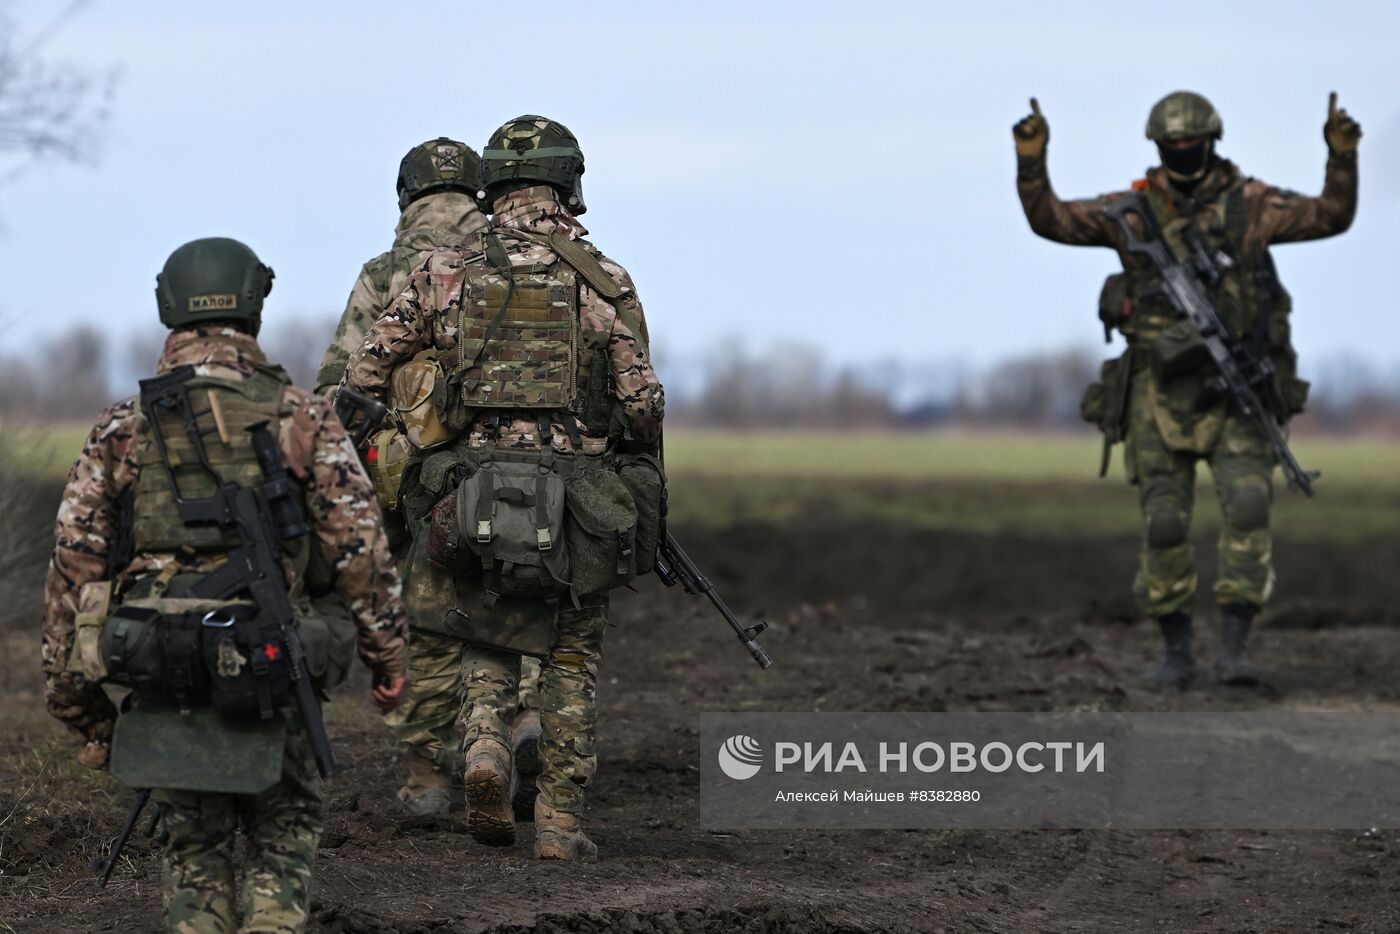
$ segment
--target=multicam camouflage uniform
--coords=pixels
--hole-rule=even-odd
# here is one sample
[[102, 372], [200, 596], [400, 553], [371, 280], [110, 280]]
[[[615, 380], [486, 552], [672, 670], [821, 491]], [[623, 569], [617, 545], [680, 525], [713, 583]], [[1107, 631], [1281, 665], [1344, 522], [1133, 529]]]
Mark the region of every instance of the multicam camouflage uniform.
[[[323, 357], [317, 376], [317, 393], [330, 398], [342, 381], [350, 354], [358, 348], [369, 328], [404, 290], [412, 273], [423, 265], [431, 251], [476, 240], [475, 235], [489, 227], [489, 222], [472, 195], [451, 188], [420, 195], [403, 208], [391, 249], [365, 263], [351, 293], [334, 338]], [[398, 797], [413, 812], [436, 813], [446, 808], [453, 773], [461, 770], [459, 721], [464, 701], [467, 663], [463, 641], [421, 629], [414, 633], [410, 683], [402, 703], [384, 718], [409, 756], [409, 775]], [[538, 663], [525, 660], [517, 705], [520, 712], [537, 710]], [[386, 510], [385, 519], [395, 557], [402, 563], [408, 551], [409, 533], [398, 510]]]
[[[1222, 607], [1237, 605], [1259, 608], [1268, 601], [1274, 582], [1269, 524], [1274, 456], [1260, 429], [1211, 390], [1215, 372], [1207, 360], [1175, 374], [1160, 364], [1164, 347], [1174, 346], [1183, 324], [1158, 287], [1161, 281], [1146, 258], [1126, 251], [1122, 229], [1103, 210], [1119, 198], [1143, 196], [1175, 255], [1190, 255], [1183, 242], [1183, 230], [1193, 225], [1210, 252], [1227, 257], [1228, 267], [1212, 296], [1226, 324], [1272, 358], [1279, 372], [1273, 391], [1290, 416], [1302, 410], [1308, 384], [1296, 379], [1296, 360], [1289, 337], [1290, 299], [1275, 278], [1269, 245], [1329, 237], [1348, 229], [1357, 207], [1356, 151], [1330, 153], [1321, 197], [1305, 197], [1245, 176], [1231, 161], [1212, 156], [1204, 175], [1190, 186], [1175, 185], [1166, 167], [1153, 168], [1131, 190], [1083, 200], [1061, 201], [1050, 184], [1042, 140], [1038, 155], [1020, 154], [1017, 187], [1030, 226], [1038, 235], [1060, 243], [1109, 247], [1117, 250], [1125, 272], [1115, 322], [1129, 343], [1115, 376], [1127, 382], [1125, 440], [1128, 477], [1138, 487], [1145, 525], [1141, 561], [1134, 588], [1141, 610], [1160, 619], [1189, 611], [1198, 585], [1189, 535], [1197, 460], [1212, 468], [1223, 515], [1215, 598]], [[1204, 98], [1181, 91], [1160, 102], [1152, 117], [1177, 118], [1171, 107], [1198, 108], [1210, 117], [1209, 128], [1219, 137], [1219, 119]], [[1018, 151], [1022, 149], [1021, 126], [1040, 118], [1039, 109], [1018, 128]]]
[[[230, 931], [235, 928], [233, 841], [240, 818], [250, 838], [241, 903], [244, 930], [290, 932], [302, 930], [308, 909], [313, 858], [321, 829], [319, 780], [298, 718], [284, 710], [288, 725], [282, 782], [260, 795], [248, 796], [156, 790], [155, 795], [171, 838], [164, 857], [165, 896], [171, 928], [180, 931]], [[325, 561], [334, 569], [336, 588], [355, 617], [360, 658], [374, 670], [392, 675], [404, 673], [407, 663], [407, 620], [373, 492], [347, 437], [327, 401], [287, 385], [281, 398], [287, 414], [277, 426], [279, 446], [288, 470], [303, 489], [306, 512]], [[119, 497], [138, 482], [145, 424], [135, 398], [114, 404], [100, 416], [69, 476], [55, 527], [55, 549], [46, 579], [43, 659], [49, 711], [86, 741], [83, 762], [96, 768], [105, 764], [116, 712], [100, 687], [87, 681], [70, 667], [78, 593], [86, 584], [105, 579], [108, 553], [117, 531]], [[250, 380], [265, 359], [254, 338], [235, 329], [205, 324], [171, 332], [158, 366], [162, 374], [189, 363], [200, 376], [232, 381]], [[204, 572], [218, 564], [215, 558], [138, 552], [116, 581], [122, 591], [174, 572]], [[294, 602], [302, 604], [304, 587], [291, 561], [286, 564]]]
[[[606, 594], [585, 595], [579, 607], [560, 611], [553, 645], [543, 663], [539, 687], [543, 733], [541, 752], [543, 767], [538, 784], [541, 805], [566, 815], [581, 815], [585, 791], [595, 771], [596, 682], [608, 604]], [[459, 340], [454, 321], [468, 265], [480, 270], [483, 258], [462, 248], [436, 251], [384, 316], [376, 323], [350, 361], [346, 384], [360, 391], [383, 396], [394, 368], [428, 347], [450, 352]], [[617, 409], [635, 440], [656, 442], [665, 401], [645, 346], [612, 304], [580, 280], [577, 298], [581, 332], [603, 335]], [[564, 269], [558, 256], [541, 243], [511, 236], [512, 230], [578, 241], [587, 233], [548, 185], [534, 185], [497, 199], [493, 223], [513, 267]], [[576, 437], [584, 453], [599, 454], [608, 448], [608, 437], [588, 432], [582, 422], [570, 416], [568, 425], [557, 413], [543, 427], [533, 411], [494, 410], [477, 416], [466, 432], [469, 447], [574, 452]], [[472, 654], [465, 730], [468, 745], [487, 738], [508, 745], [520, 657], [481, 649]], [[625, 290], [621, 302], [639, 328], [645, 328], [642, 309], [625, 269], [598, 254], [603, 269]], [[408, 571], [410, 605], [422, 579], [445, 573], [424, 560]]]
[[410, 277], [424, 262], [428, 253], [436, 249], [458, 245], [489, 226], [489, 221], [472, 196], [459, 191], [443, 190], [423, 195], [403, 209], [396, 228], [392, 248], [364, 264], [350, 295], [333, 341], [323, 356], [317, 376], [317, 393], [329, 397], [341, 382], [351, 353], [358, 348], [370, 327], [405, 288]]

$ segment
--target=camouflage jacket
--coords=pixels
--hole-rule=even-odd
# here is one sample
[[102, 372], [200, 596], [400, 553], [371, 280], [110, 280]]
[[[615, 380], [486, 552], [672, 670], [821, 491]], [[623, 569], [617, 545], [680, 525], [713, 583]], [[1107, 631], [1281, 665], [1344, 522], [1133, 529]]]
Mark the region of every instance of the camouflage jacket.
[[489, 221], [471, 197], [459, 192], [448, 190], [429, 194], [412, 202], [401, 214], [392, 248], [365, 263], [352, 291], [332, 342], [324, 354], [318, 371], [316, 393], [329, 397], [342, 380], [350, 354], [360, 345], [366, 332], [405, 288], [409, 278], [425, 261], [427, 253], [440, 248], [454, 246], [489, 226]]
[[[436, 250], [410, 279], [407, 287], [369, 331], [362, 345], [351, 355], [346, 384], [382, 399], [394, 368], [426, 348], [453, 349], [458, 338], [450, 321], [462, 290], [464, 264], [477, 260], [481, 254], [466, 246]], [[608, 351], [613, 392], [634, 439], [645, 444], [657, 440], [664, 411], [664, 392], [652, 366], [645, 336], [635, 336], [610, 302], [579, 281], [578, 314], [588, 322], [587, 330], [609, 334]], [[493, 221], [513, 266], [551, 265], [561, 261], [547, 246], [508, 237], [511, 230], [561, 235], [577, 241], [587, 233], [548, 186], [535, 186], [512, 193], [498, 201]], [[523, 412], [519, 418], [480, 416], [469, 426], [469, 446], [478, 447], [490, 444], [536, 450], [544, 443], [535, 419]], [[574, 450], [569, 434], [578, 433], [588, 454], [604, 451], [608, 439], [585, 432], [581, 423], [566, 427], [557, 418], [549, 425], [553, 449], [566, 453]], [[619, 265], [600, 254], [601, 267], [626, 291], [621, 299], [643, 333], [646, 321], [629, 274]]]
[[[354, 614], [359, 630], [359, 653], [365, 663], [395, 674], [406, 670], [408, 625], [398, 575], [389, 554], [380, 514], [370, 483], [328, 401], [288, 385], [283, 399], [294, 412], [278, 425], [279, 446], [288, 471], [302, 486], [310, 524], [325, 560], [336, 572], [336, 588]], [[46, 577], [42, 660], [49, 712], [89, 741], [107, 742], [116, 713], [100, 687], [68, 670], [79, 591], [85, 584], [105, 579], [107, 555], [116, 525], [118, 497], [135, 483], [144, 420], [135, 397], [114, 404], [101, 414], [69, 474], [55, 525], [55, 548]], [[160, 373], [191, 363], [200, 374], [225, 379], [247, 379], [264, 357], [254, 338], [232, 329], [204, 326], [170, 333], [158, 367]], [[161, 572], [178, 562], [175, 553], [137, 554], [119, 578], [126, 583]], [[195, 572], [209, 569], [215, 561], [191, 562], [186, 558], [182, 567]], [[294, 567], [287, 563], [293, 592], [299, 589]]]
[[[1356, 154], [1329, 156], [1323, 191], [1319, 197], [1308, 197], [1278, 188], [1252, 178], [1243, 178], [1235, 164], [1221, 158], [1201, 182], [1190, 199], [1171, 186], [1164, 168], [1153, 168], [1135, 188], [1151, 187], [1182, 213], [1188, 215], [1208, 210], [1217, 199], [1241, 183], [1245, 210], [1244, 241], [1247, 250], [1262, 249], [1272, 244], [1319, 239], [1342, 233], [1350, 226], [1356, 212], [1358, 179]], [[1023, 209], [1033, 231], [1044, 238], [1065, 244], [1114, 247], [1129, 274], [1148, 275], [1149, 260], [1125, 252], [1122, 232], [1115, 221], [1104, 213], [1104, 206], [1131, 193], [1124, 191], [1089, 199], [1063, 201], [1054, 193], [1043, 158], [1023, 161], [1019, 168], [1017, 186]]]

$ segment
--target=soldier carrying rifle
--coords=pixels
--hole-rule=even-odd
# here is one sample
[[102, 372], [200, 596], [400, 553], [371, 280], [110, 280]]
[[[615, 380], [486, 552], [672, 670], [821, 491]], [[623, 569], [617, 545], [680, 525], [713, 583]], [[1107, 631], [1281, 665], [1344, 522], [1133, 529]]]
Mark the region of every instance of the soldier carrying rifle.
[[[358, 642], [359, 657], [375, 673], [371, 699], [385, 712], [396, 705], [406, 685], [408, 623], [374, 492], [329, 401], [292, 387], [284, 371], [268, 363], [255, 340], [273, 273], [241, 242], [214, 237], [185, 244], [172, 254], [156, 282], [161, 321], [171, 329], [154, 378], [144, 381], [140, 395], [115, 404], [101, 414], [66, 482], [46, 584], [43, 655], [48, 711], [85, 741], [79, 760], [90, 768], [110, 767], [117, 778], [156, 803], [168, 838], [162, 870], [167, 920], [171, 930], [233, 930], [241, 913], [243, 930], [302, 931], [309, 911], [312, 867], [321, 828], [320, 776], [334, 774], [335, 758], [321, 718], [319, 692], [343, 680]], [[235, 901], [234, 836], [241, 823], [249, 840], [241, 899]], [[128, 689], [119, 714], [102, 685]], [[115, 863], [116, 845], [104, 864], [104, 878]], [[134, 810], [118, 842], [123, 842], [138, 814]]]
[[1145, 534], [1134, 591], [1142, 612], [1157, 619], [1165, 641], [1165, 659], [1145, 677], [1149, 687], [1185, 686], [1195, 677], [1191, 613], [1197, 584], [1190, 534], [1197, 461], [1210, 464], [1223, 514], [1215, 598], [1220, 608], [1221, 646], [1215, 673], [1224, 684], [1256, 684], [1260, 674], [1246, 654], [1247, 633], [1274, 586], [1269, 522], [1274, 464], [1282, 464], [1288, 483], [1310, 494], [1312, 477], [1291, 457], [1281, 428], [1304, 408], [1309, 384], [1297, 378], [1289, 321], [1292, 300], [1277, 278], [1269, 247], [1273, 244], [1324, 238], [1347, 230], [1356, 212], [1359, 126], [1331, 97], [1324, 135], [1329, 152], [1322, 196], [1306, 197], [1248, 177], [1215, 150], [1224, 130], [1216, 109], [1199, 94], [1178, 91], [1157, 102], [1149, 117], [1145, 135], [1158, 146], [1161, 164], [1126, 191], [1091, 199], [1061, 201], [1050, 184], [1045, 162], [1050, 129], [1034, 98], [1031, 113], [1012, 128], [1018, 161], [1018, 192], [1033, 231], [1058, 243], [1114, 247], [1124, 269], [1106, 282], [1099, 311], [1107, 332], [1117, 329], [1127, 338], [1127, 352], [1103, 366], [1102, 377], [1085, 395], [1082, 414], [1105, 432], [1106, 447], [1123, 440], [1129, 481], [1139, 487]]

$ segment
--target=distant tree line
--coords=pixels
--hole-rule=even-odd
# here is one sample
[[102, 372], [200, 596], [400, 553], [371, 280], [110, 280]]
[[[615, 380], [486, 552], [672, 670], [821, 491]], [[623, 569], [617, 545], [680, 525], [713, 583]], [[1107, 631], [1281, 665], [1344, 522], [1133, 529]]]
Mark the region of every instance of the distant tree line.
[[[1102, 353], [1083, 347], [1019, 355], [978, 367], [953, 357], [911, 363], [907, 358], [837, 363], [809, 344], [793, 343], [761, 348], [726, 339], [707, 352], [686, 356], [658, 350], [658, 367], [667, 386], [668, 419], [672, 424], [713, 428], [777, 430], [874, 430], [958, 427], [1054, 430], [1080, 428], [1079, 399], [1085, 387], [1096, 378]], [[0, 417], [11, 421], [88, 420], [114, 399], [134, 393], [136, 380], [152, 373], [167, 332], [155, 324], [123, 337], [92, 325], [79, 325], [43, 344], [36, 353], [0, 352]], [[1400, 367], [1388, 370], [1349, 356], [1321, 360], [1303, 374], [1314, 381], [1309, 410], [1297, 423], [1298, 430], [1350, 434], [1400, 434]], [[259, 338], [270, 360], [285, 366], [298, 385], [312, 386], [322, 352], [335, 328], [335, 317], [326, 315], [271, 322]]]

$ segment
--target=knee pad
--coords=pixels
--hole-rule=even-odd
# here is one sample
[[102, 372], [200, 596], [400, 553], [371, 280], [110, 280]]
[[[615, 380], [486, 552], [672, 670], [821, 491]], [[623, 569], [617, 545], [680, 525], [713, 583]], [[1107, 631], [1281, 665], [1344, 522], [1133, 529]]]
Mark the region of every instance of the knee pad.
[[1148, 512], [1147, 523], [1147, 545], [1155, 549], [1166, 549], [1181, 546], [1187, 542], [1189, 530], [1189, 517], [1179, 510], [1167, 508], [1158, 508]]
[[1270, 494], [1267, 481], [1261, 478], [1249, 478], [1242, 481], [1231, 491], [1226, 500], [1226, 519], [1229, 526], [1233, 531], [1250, 532], [1265, 529], [1269, 526]]

